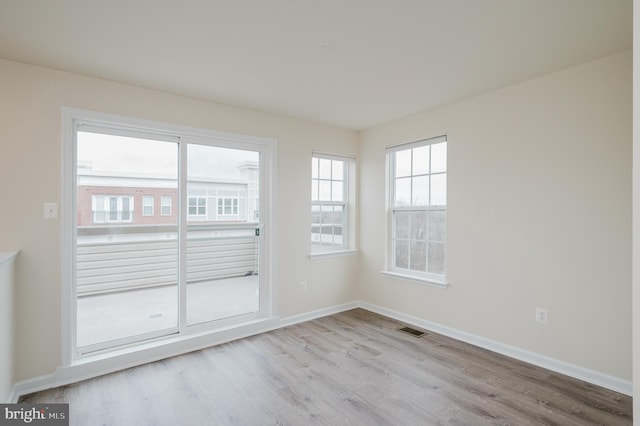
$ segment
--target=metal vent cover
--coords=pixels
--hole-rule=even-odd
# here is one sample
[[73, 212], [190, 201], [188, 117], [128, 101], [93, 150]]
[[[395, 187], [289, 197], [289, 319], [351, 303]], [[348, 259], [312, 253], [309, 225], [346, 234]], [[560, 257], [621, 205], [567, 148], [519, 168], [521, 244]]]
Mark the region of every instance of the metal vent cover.
[[422, 331], [406, 326], [404, 327], [398, 329], [398, 330], [409, 334], [413, 336], [418, 338], [424, 336], [426, 333]]

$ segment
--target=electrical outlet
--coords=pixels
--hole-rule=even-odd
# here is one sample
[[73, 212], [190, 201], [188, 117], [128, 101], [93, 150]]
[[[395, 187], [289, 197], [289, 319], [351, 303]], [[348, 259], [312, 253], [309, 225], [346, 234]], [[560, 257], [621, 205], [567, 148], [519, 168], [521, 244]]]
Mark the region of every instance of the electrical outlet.
[[548, 310], [545, 308], [536, 308], [535, 313], [535, 318], [536, 322], [544, 324], [548, 324]]
[[307, 281], [303, 281], [300, 283], [300, 287], [301, 291], [306, 293], [308, 290], [308, 283]]

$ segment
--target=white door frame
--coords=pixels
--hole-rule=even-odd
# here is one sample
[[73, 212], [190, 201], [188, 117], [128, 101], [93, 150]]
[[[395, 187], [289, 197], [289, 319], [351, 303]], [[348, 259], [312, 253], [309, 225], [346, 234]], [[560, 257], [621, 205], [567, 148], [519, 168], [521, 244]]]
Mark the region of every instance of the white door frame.
[[[63, 367], [71, 367], [79, 362], [86, 364], [89, 360], [76, 354], [76, 288], [75, 284], [76, 210], [76, 134], [79, 123], [99, 126], [115, 133], [146, 133], [180, 139], [182, 153], [188, 143], [194, 143], [260, 152], [260, 245], [261, 249], [260, 280], [260, 312], [245, 322], [234, 324], [239, 327], [238, 338], [247, 335], [247, 324], [262, 328], [265, 322], [272, 322], [277, 315], [276, 293], [272, 284], [275, 273], [275, 245], [272, 236], [276, 234], [275, 219], [277, 141], [273, 139], [235, 134], [109, 114], [73, 108], [63, 107], [62, 192], [61, 218], [62, 234], [62, 327], [61, 334]], [[177, 347], [184, 353], [191, 339], [193, 349], [202, 347], [202, 335], [213, 335], [224, 332], [224, 341], [234, 334], [229, 328], [232, 320], [182, 327], [178, 335], [160, 337], [154, 341], [146, 342], [138, 349], [134, 346], [113, 349], [94, 355], [101, 359], [122, 355], [123, 350], [128, 353], [143, 352], [153, 345], [153, 356], [157, 359], [161, 353], [174, 354]], [[186, 214], [186, 203], [182, 202], [179, 207]], [[186, 156], [181, 156], [181, 166], [186, 165]]]

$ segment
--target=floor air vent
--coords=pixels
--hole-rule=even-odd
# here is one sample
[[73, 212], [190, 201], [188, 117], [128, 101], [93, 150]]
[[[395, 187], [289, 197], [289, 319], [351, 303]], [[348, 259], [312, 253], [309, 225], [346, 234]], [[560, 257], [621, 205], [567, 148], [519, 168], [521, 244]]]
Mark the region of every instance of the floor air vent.
[[419, 330], [409, 327], [403, 327], [398, 330], [407, 333], [415, 337], [421, 337], [425, 335], [425, 333]]

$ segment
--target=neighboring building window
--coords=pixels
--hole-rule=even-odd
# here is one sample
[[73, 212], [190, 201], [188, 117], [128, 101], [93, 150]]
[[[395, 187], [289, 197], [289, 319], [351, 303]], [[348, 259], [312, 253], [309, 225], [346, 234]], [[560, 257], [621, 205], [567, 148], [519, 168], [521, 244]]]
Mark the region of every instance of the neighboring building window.
[[218, 210], [218, 216], [238, 216], [238, 198], [230, 197], [224, 198], [218, 198], [217, 204]]
[[133, 214], [133, 196], [92, 195], [92, 211], [93, 223], [123, 223], [132, 222]]
[[388, 149], [390, 185], [390, 249], [390, 271], [444, 283], [445, 278], [447, 177], [447, 142], [445, 136], [394, 147]]
[[164, 216], [170, 216], [172, 213], [171, 208], [172, 210], [172, 201], [171, 196], [161, 196], [161, 215]]
[[188, 197], [188, 216], [206, 216], [206, 197]]
[[143, 216], [153, 216], [154, 214], [154, 196], [150, 195], [144, 195], [142, 201], [143, 201], [142, 212]]
[[349, 249], [349, 233], [348, 225], [349, 219], [349, 169], [354, 163], [353, 159], [349, 158], [314, 153], [312, 157], [311, 196], [311, 243], [312, 253]]

